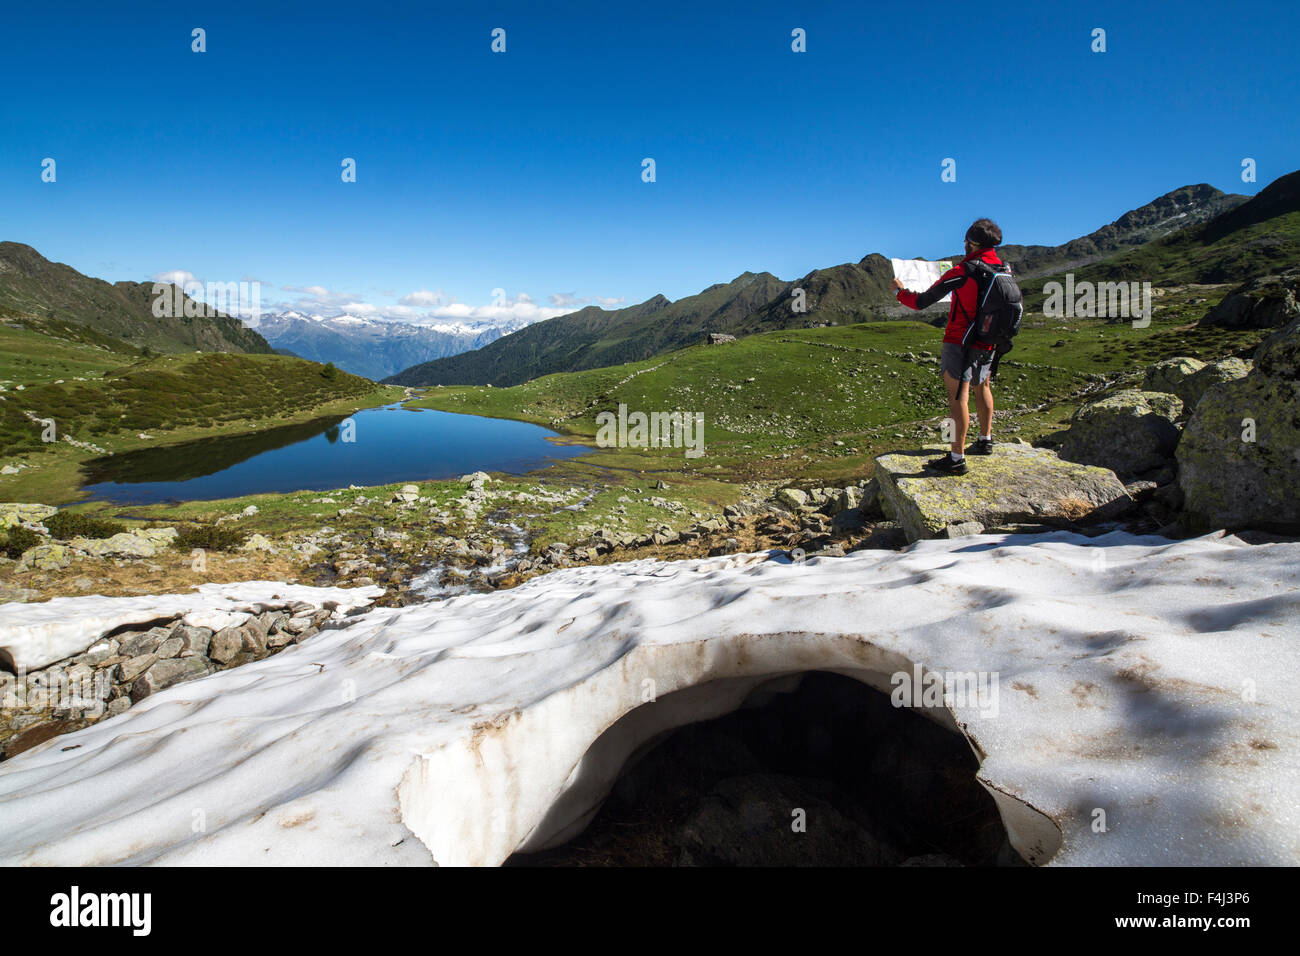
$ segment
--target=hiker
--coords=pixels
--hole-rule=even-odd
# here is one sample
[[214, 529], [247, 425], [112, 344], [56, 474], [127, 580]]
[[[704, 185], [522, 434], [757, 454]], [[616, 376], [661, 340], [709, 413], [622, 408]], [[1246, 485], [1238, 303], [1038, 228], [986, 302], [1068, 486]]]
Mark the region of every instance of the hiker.
[[[950, 311], [941, 347], [941, 366], [948, 396], [949, 414], [956, 428], [948, 455], [926, 462], [928, 468], [946, 474], [961, 475], [967, 473], [966, 454], [989, 455], [993, 450], [992, 428], [994, 405], [991, 383], [1001, 355], [1010, 349], [1010, 337], [1018, 331], [1021, 312], [1019, 289], [1011, 282], [1006, 283], [1014, 292], [997, 284], [997, 276], [1011, 277], [995, 250], [1002, 240], [1002, 231], [992, 220], [985, 218], [975, 221], [965, 234], [964, 258], [922, 293], [907, 291], [899, 278], [893, 280], [897, 301], [912, 309], [924, 309], [951, 293]], [[969, 448], [964, 448], [969, 425], [969, 397], [973, 390], [981, 434]], [[999, 292], [990, 307], [990, 293], [995, 285]], [[991, 319], [986, 318], [980, 307], [992, 308]], [[978, 325], [974, 320], [978, 313], [982, 320]]]

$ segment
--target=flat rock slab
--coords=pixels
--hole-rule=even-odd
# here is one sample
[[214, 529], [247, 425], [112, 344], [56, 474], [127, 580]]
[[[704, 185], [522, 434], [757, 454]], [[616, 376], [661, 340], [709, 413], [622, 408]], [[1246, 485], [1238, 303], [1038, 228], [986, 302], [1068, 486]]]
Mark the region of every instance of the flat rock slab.
[[889, 453], [874, 460], [882, 508], [903, 527], [909, 541], [962, 535], [1011, 524], [1049, 519], [1076, 520], [1102, 511], [1102, 516], [1120, 515], [1134, 503], [1120, 480], [1108, 469], [1065, 461], [1051, 450], [1016, 444], [998, 444], [990, 456], [967, 456], [968, 472], [965, 476], [943, 475], [925, 469], [925, 462], [948, 452], [946, 447], [931, 447], [916, 451]]

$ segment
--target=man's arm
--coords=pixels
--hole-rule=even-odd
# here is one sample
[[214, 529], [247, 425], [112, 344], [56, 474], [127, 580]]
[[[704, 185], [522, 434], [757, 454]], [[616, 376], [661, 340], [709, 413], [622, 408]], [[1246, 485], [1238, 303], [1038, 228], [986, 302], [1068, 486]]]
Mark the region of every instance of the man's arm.
[[935, 303], [950, 293], [954, 293], [965, 282], [968, 277], [963, 267], [957, 266], [945, 273], [928, 289], [920, 294], [903, 289], [901, 280], [895, 278], [896, 299], [902, 304], [913, 309], [923, 309]]

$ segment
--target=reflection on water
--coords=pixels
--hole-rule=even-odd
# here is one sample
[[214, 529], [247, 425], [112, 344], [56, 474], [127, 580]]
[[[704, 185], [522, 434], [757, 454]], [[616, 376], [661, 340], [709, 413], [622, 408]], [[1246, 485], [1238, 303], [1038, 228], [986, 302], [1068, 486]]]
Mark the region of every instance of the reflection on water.
[[95, 499], [126, 503], [214, 499], [260, 493], [324, 489], [452, 477], [480, 469], [521, 473], [545, 466], [550, 460], [583, 454], [591, 449], [580, 446], [558, 446], [546, 440], [556, 433], [525, 423], [392, 405], [356, 412], [345, 430], [345, 417], [338, 416], [231, 437], [207, 439], [93, 459], [83, 465], [83, 488]]

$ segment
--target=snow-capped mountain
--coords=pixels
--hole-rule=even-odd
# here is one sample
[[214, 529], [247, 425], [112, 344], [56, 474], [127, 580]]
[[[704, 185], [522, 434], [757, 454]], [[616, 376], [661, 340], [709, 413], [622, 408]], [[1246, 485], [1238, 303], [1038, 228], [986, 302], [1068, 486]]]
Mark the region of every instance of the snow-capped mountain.
[[451, 356], [482, 347], [516, 328], [515, 322], [481, 323], [449, 321], [420, 325], [383, 320], [348, 314], [328, 316], [290, 311], [262, 315], [258, 320], [245, 320], [246, 325], [257, 330], [273, 347], [314, 361], [329, 362], [346, 371], [378, 380], [425, 361]]

